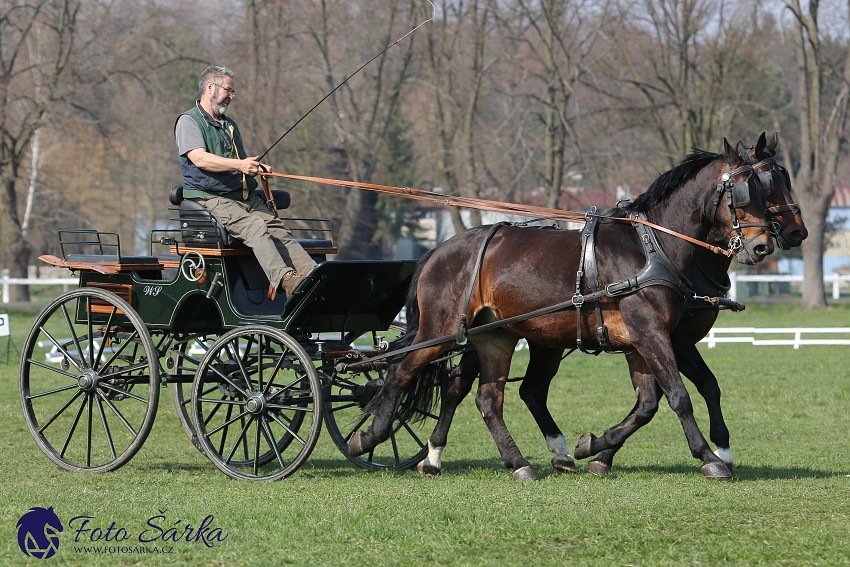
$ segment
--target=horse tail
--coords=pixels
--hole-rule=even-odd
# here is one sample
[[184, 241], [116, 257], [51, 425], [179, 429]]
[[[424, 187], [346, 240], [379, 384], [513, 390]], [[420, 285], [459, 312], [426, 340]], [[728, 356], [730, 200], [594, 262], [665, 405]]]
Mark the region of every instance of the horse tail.
[[[402, 396], [397, 409], [398, 417], [404, 422], [422, 422], [428, 414], [432, 414], [439, 400], [437, 387], [448, 374], [448, 361], [432, 362], [412, 378], [411, 385]], [[405, 332], [397, 339], [390, 343], [389, 352], [411, 346], [417, 337], [420, 315], [417, 290], [419, 277], [426, 263], [436, 249], [431, 249], [422, 256], [412, 277], [405, 305], [406, 323]], [[364, 408], [364, 413], [371, 414], [380, 406], [384, 391], [383, 387]], [[397, 364], [405, 357], [406, 352], [387, 359], [390, 364]]]

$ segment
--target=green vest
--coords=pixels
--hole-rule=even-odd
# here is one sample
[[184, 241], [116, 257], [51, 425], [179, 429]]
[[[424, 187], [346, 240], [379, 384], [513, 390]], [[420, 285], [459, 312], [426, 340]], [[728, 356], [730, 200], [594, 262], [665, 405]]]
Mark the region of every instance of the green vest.
[[[241, 200], [242, 196], [243, 183], [247, 183], [248, 189], [252, 191], [258, 184], [252, 177], [245, 177], [240, 171], [220, 172], [209, 172], [197, 167], [184, 155], [179, 156], [184, 179], [183, 186], [183, 198], [194, 198], [216, 196], [224, 196]], [[247, 157], [238, 127], [230, 117], [224, 116], [224, 125], [202, 110], [197, 102], [195, 106], [183, 113], [193, 118], [200, 128], [208, 152], [223, 157], [235, 159], [243, 159]]]

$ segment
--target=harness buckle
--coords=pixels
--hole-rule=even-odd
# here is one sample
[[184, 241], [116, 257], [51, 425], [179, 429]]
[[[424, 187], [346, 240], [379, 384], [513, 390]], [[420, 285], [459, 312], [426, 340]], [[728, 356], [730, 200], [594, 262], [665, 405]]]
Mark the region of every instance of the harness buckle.
[[571, 300], [574, 306], [579, 307], [580, 307], [584, 304], [585, 300], [584, 295], [580, 294], [579, 292], [575, 293]]
[[740, 235], [737, 235], [729, 240], [729, 249], [734, 252], [737, 252], [743, 249], [743, 243], [742, 239]]

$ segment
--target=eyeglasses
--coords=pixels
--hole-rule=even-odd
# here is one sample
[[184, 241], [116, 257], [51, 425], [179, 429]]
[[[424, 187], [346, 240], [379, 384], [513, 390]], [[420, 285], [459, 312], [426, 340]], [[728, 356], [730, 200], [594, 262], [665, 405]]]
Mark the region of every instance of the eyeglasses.
[[227, 93], [231, 97], [236, 95], [236, 90], [229, 87], [224, 86], [218, 83], [211, 83], [213, 84], [220, 88], [224, 89]]

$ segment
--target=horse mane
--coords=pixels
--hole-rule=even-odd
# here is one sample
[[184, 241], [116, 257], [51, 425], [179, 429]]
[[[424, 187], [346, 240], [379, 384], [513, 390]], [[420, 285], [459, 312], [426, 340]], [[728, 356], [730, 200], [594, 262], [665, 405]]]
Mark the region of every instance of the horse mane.
[[662, 203], [684, 184], [692, 179], [705, 167], [710, 163], [723, 157], [723, 155], [694, 148], [692, 152], [670, 170], [658, 176], [650, 185], [646, 192], [642, 193], [633, 201], [625, 205], [624, 209], [629, 211], [646, 212]]

